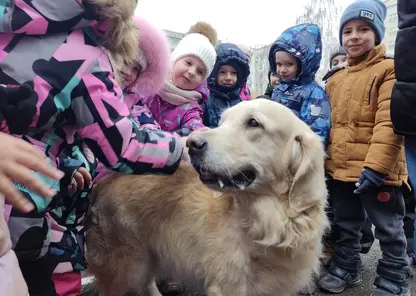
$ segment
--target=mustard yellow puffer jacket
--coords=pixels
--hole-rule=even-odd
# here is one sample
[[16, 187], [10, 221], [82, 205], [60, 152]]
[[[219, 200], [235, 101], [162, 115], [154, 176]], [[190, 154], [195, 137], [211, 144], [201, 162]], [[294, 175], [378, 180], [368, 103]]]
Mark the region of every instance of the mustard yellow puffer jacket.
[[386, 184], [400, 186], [407, 178], [403, 141], [403, 137], [394, 133], [390, 116], [390, 106], [392, 90], [395, 82], [394, 60], [386, 58], [386, 50], [383, 43], [373, 49], [364, 57], [359, 60], [349, 59], [346, 67], [333, 75], [326, 84], [326, 91], [330, 99], [331, 109], [331, 127], [326, 168], [329, 175], [335, 179], [347, 182], [356, 182], [364, 166], [386, 175]]

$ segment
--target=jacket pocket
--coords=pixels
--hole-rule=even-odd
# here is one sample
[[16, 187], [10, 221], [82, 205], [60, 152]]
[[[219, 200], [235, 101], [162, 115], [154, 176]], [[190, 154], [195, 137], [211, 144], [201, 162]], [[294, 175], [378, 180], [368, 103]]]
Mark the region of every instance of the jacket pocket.
[[374, 74], [373, 73], [370, 77], [369, 81], [367, 84], [365, 91], [364, 104], [366, 105], [370, 105], [371, 103], [371, 99], [372, 91], [374, 87], [374, 86], [377, 76]]

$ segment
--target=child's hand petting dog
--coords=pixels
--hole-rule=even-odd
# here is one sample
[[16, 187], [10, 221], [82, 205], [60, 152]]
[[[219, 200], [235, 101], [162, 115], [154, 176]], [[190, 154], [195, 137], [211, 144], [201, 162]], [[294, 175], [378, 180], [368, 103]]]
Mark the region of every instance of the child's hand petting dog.
[[68, 192], [71, 194], [79, 190], [82, 190], [87, 188], [91, 185], [92, 181], [92, 177], [91, 175], [86, 168], [82, 167], [80, 167], [74, 174], [70, 184], [69, 184], [68, 188]]

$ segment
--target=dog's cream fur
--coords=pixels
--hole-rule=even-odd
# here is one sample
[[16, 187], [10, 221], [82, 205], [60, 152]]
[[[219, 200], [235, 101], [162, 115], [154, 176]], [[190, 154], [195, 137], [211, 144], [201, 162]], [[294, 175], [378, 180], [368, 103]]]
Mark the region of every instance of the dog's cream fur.
[[[87, 218], [87, 257], [90, 271], [97, 277], [97, 285], [103, 295], [117, 296], [128, 290], [133, 290], [144, 295], [160, 295], [154, 284], [154, 276], [172, 276], [176, 279], [193, 283], [200, 283], [209, 296], [284, 296], [291, 295], [307, 284], [318, 265], [321, 252], [321, 238], [328, 223], [325, 213], [326, 198], [327, 194], [324, 176], [324, 151], [319, 138], [287, 108], [268, 100], [260, 99], [241, 103], [225, 111], [219, 128], [192, 134], [188, 140], [192, 162], [202, 173], [208, 171], [231, 177], [247, 167], [254, 169], [256, 177], [253, 183], [247, 187], [212, 190], [202, 184], [196, 171], [188, 164], [182, 164], [173, 176], [156, 176], [112, 175], [100, 182], [94, 191], [93, 204]], [[201, 140], [206, 142], [204, 153], [192, 153], [193, 144]]]

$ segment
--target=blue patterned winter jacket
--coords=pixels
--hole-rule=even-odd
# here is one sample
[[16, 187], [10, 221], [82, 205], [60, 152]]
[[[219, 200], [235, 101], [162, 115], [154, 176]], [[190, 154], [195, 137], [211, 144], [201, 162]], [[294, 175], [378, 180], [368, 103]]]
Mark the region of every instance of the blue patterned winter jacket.
[[271, 99], [284, 105], [289, 108], [302, 120], [311, 127], [314, 132], [320, 136], [325, 147], [328, 143], [330, 128], [330, 107], [328, 97], [323, 89], [315, 80], [315, 75], [320, 66], [322, 46], [321, 41], [321, 36], [319, 27], [313, 24], [302, 24], [287, 29], [282, 34], [274, 43], [271, 47], [269, 54], [269, 63], [271, 69], [276, 69], [275, 54], [278, 51], [287, 51], [299, 60], [300, 69], [298, 69], [298, 75], [293, 79], [289, 81], [280, 81], [280, 83], [274, 90]]

